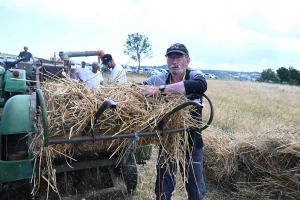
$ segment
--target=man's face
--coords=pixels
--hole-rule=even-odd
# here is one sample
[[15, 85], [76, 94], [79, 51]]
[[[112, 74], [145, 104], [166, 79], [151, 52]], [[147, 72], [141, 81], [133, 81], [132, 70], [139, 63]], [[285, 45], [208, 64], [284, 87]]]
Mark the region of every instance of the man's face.
[[93, 73], [97, 73], [97, 72], [99, 68], [99, 67], [94, 65], [93, 67], [92, 65], [92, 71]]
[[26, 47], [24, 47], [24, 51], [27, 52], [28, 52], [28, 48]]
[[82, 68], [85, 68], [86, 64], [84, 63], [82, 63]]
[[112, 68], [112, 64], [110, 60], [107, 64], [102, 64], [108, 68]]
[[184, 75], [189, 63], [190, 63], [190, 58], [182, 54], [178, 53], [169, 53], [166, 58], [167, 60], [167, 64], [171, 74], [176, 76], [177, 75]]

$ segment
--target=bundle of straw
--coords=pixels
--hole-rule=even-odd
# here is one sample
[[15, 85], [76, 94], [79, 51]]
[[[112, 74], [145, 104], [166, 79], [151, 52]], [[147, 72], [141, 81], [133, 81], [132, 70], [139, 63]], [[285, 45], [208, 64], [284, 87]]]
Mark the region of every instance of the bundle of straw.
[[[83, 135], [92, 136], [92, 130], [86, 130], [87, 125], [90, 124], [94, 131], [95, 135], [113, 135], [137, 132], [156, 131], [159, 122], [164, 119], [164, 129], [195, 127], [199, 126], [198, 120], [189, 114], [196, 108], [188, 107], [165, 119], [164, 116], [177, 106], [187, 101], [184, 95], [151, 95], [147, 97], [142, 94], [143, 86], [130, 86], [118, 84], [113, 82], [109, 85], [101, 85], [91, 90], [82, 83], [75, 82], [69, 79], [57, 79], [57, 80], [45, 82], [41, 87], [43, 92], [47, 110], [49, 129], [49, 138], [70, 138]], [[39, 174], [48, 174], [42, 177], [48, 181], [54, 191], [56, 191], [55, 181], [52, 165], [53, 159], [63, 156], [67, 157], [71, 162], [75, 149], [73, 144], [56, 144], [50, 145], [46, 148], [43, 147], [43, 133], [42, 118], [38, 117], [39, 134], [34, 138], [31, 149], [36, 158], [40, 159], [39, 167], [42, 172]], [[180, 162], [184, 162], [181, 152], [186, 152], [188, 141], [187, 133], [177, 133], [169, 135], [154, 137], [142, 137], [136, 143], [135, 147], [156, 142], [164, 149], [163, 153], [166, 159], [177, 159], [177, 157], [182, 157]], [[132, 144], [132, 139], [116, 139], [100, 141], [80, 143], [76, 148], [86, 151], [107, 150], [112, 150], [121, 158], [129, 145]], [[107, 109], [94, 124], [94, 114], [106, 99], [110, 99], [116, 103], [116, 109]], [[40, 164], [45, 161], [47, 164]], [[40, 166], [49, 166], [44, 168]]]
[[298, 199], [300, 195], [300, 133], [293, 129], [282, 126], [278, 126], [266, 132], [262, 132], [258, 134], [227, 134], [219, 130], [215, 129], [204, 134], [204, 140], [206, 144], [204, 160], [205, 168], [205, 176], [209, 179], [226, 188], [234, 192], [230, 194], [239, 199]]

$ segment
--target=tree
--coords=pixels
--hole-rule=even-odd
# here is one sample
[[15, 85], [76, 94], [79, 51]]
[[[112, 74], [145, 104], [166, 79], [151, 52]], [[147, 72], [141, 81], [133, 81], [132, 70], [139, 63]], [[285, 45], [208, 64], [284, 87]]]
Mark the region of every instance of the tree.
[[277, 74], [280, 79], [280, 82], [283, 83], [288, 83], [289, 81], [289, 70], [287, 68], [283, 67], [280, 68], [276, 70]]
[[300, 85], [300, 72], [292, 67], [289, 67], [289, 75], [290, 73], [289, 80], [289, 84], [292, 85]]
[[140, 69], [140, 61], [146, 58], [152, 58], [152, 48], [148, 40], [148, 37], [136, 33], [134, 34], [129, 34], [126, 43], [123, 45], [127, 48], [123, 51], [125, 55], [129, 55], [131, 59], [137, 62], [138, 62], [138, 72]]
[[277, 83], [281, 80], [279, 78], [271, 68], [268, 69], [264, 70], [263, 71], [259, 79], [259, 81], [268, 82], [273, 81], [271, 82]]

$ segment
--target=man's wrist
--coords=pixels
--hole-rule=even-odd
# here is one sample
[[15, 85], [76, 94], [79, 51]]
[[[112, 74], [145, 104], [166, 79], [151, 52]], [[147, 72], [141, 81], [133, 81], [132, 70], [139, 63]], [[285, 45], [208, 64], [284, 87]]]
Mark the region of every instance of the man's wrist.
[[161, 93], [165, 92], [166, 85], [160, 85], [158, 88]]

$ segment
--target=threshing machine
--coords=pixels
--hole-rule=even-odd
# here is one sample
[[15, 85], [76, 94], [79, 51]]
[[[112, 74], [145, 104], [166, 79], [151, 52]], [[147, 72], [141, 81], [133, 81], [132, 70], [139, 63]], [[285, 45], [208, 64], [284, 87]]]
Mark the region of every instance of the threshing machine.
[[[22, 69], [6, 69], [0, 66], [1, 102], [2, 112], [0, 130], [0, 199], [21, 199], [20, 196], [25, 199], [34, 198], [31, 192], [32, 188], [32, 178], [34, 173], [39, 173], [37, 169], [34, 169], [34, 162], [33, 155], [29, 148], [36, 134], [40, 134], [40, 130], [37, 128], [38, 116], [42, 121], [44, 133], [42, 137], [44, 147], [53, 144], [75, 143], [86, 142], [93, 142], [101, 140], [111, 140], [121, 138], [137, 138], [137, 133], [124, 133], [113, 136], [109, 135], [96, 135], [88, 136], [84, 135], [70, 138], [49, 138], [48, 131], [47, 109], [45, 103], [42, 90], [38, 88], [32, 92], [28, 92], [28, 87], [26, 84], [26, 70]], [[152, 149], [151, 145], [144, 146], [133, 152], [133, 142], [124, 156], [121, 162], [117, 165], [118, 155], [111, 156], [113, 151], [78, 151], [74, 153], [73, 158], [77, 160], [70, 165], [65, 158], [55, 160], [54, 169], [57, 176], [57, 186], [60, 192], [62, 199], [125, 199], [126, 195], [131, 193], [136, 189], [138, 179], [137, 164], [145, 164], [145, 161], [150, 159]], [[64, 64], [46, 61], [42, 62], [36, 71], [51, 72], [64, 68], [68, 73], [68, 57], [95, 56], [101, 56], [101, 51], [90, 51], [88, 52], [70, 52], [64, 53]], [[149, 132], [142, 132], [138, 133], [139, 137], [161, 135], [182, 132], [186, 131], [186, 128], [178, 128], [165, 130], [161, 121], [158, 126], [157, 131]], [[203, 109], [203, 104], [196, 99], [191, 100], [179, 105], [170, 112], [165, 115], [167, 117], [188, 106], [194, 106], [199, 109]], [[115, 109], [117, 105], [111, 100], [105, 100], [94, 115], [95, 122], [107, 109]], [[198, 131], [205, 130], [212, 121], [214, 112], [212, 104], [210, 100], [206, 95], [201, 94], [210, 104], [209, 110], [210, 114], [209, 119], [205, 126], [199, 127]], [[45, 199], [47, 183], [43, 183], [35, 198]], [[37, 74], [37, 80], [43, 78], [41, 74]], [[87, 123], [86, 129], [92, 128]], [[56, 193], [51, 197], [57, 199]]]

